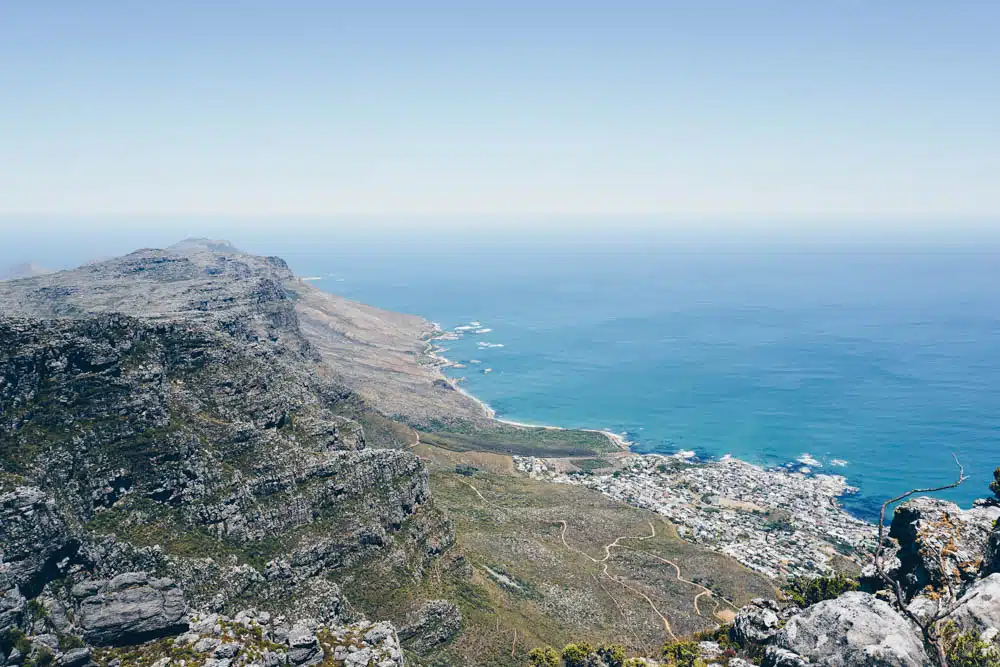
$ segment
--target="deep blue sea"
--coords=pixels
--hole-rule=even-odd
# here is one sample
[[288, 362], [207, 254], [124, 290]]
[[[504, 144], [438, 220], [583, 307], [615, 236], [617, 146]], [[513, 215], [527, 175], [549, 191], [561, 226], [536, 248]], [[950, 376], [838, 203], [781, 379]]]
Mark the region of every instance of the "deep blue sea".
[[880, 501], [911, 487], [944, 484], [955, 478], [954, 452], [966, 467], [970, 480], [945, 496], [966, 504], [988, 493], [987, 485], [1000, 457], [1000, 253], [991, 248], [937, 249], [929, 247], [698, 247], [639, 241], [606, 247], [599, 245], [444, 244], [417, 247], [357, 246], [282, 252], [300, 275], [323, 277], [315, 285], [376, 306], [422, 315], [448, 329], [474, 322], [491, 331], [444, 343], [449, 359], [483, 362], [448, 371], [505, 418], [531, 423], [607, 429], [626, 433], [638, 452], [693, 450], [703, 457], [733, 456], [768, 465], [782, 465], [807, 454], [824, 464], [815, 471], [844, 474], [861, 492], [844, 502], [855, 514], [874, 519]]
[[[640, 453], [691, 450], [706, 458], [728, 454], [766, 465], [783, 465], [807, 454], [825, 464], [816, 471], [844, 474], [861, 492], [844, 503], [862, 517], [875, 518], [879, 502], [911, 487], [944, 484], [955, 478], [954, 452], [971, 477], [961, 488], [944, 495], [965, 504], [986, 494], [992, 470], [1000, 465], [1000, 246], [994, 241], [977, 245], [892, 244], [698, 243], [621, 235], [616, 239], [561, 238], [528, 240], [495, 234], [492, 239], [429, 237], [380, 242], [362, 230], [350, 238], [331, 232], [326, 239], [295, 233], [225, 234], [248, 251], [284, 256], [299, 275], [321, 277], [318, 287], [384, 308], [421, 315], [448, 329], [475, 321], [492, 330], [447, 343], [449, 359], [484, 362], [449, 371], [505, 418], [532, 423], [624, 431]], [[154, 238], [136, 227], [130, 235], [101, 238], [81, 232], [76, 243], [20, 239], [0, 250], [14, 260], [35, 259], [56, 267], [178, 240], [176, 229]]]

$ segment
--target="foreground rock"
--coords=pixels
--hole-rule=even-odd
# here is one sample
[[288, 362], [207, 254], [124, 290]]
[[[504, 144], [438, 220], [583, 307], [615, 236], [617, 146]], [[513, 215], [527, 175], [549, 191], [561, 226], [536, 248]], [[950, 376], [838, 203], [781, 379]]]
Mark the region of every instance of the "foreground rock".
[[183, 593], [170, 579], [152, 579], [145, 573], [127, 573], [117, 576], [109, 581], [89, 581], [74, 587], [71, 595], [78, 600], [78, 621], [83, 631], [83, 639], [95, 645], [133, 645], [156, 638], [178, 633], [188, 628], [183, 619], [186, 609]]
[[[788, 620], [785, 626], [774, 635], [772, 645], [806, 659], [808, 663], [839, 667], [851, 665], [884, 665], [888, 667], [921, 667], [931, 662], [925, 651], [919, 629], [887, 604], [866, 593], [860, 592], [848, 592], [836, 599], [820, 602]], [[783, 664], [775, 657], [782, 654], [772, 651], [771, 665]]]
[[908, 501], [896, 508], [889, 534], [901, 545], [895, 556], [899, 559], [898, 576], [905, 586], [907, 594], [912, 597], [924, 589], [932, 590], [965, 585], [973, 581], [981, 574], [991, 533], [1000, 515], [1000, 505], [980, 504], [964, 511], [954, 503], [932, 498], [924, 497]]

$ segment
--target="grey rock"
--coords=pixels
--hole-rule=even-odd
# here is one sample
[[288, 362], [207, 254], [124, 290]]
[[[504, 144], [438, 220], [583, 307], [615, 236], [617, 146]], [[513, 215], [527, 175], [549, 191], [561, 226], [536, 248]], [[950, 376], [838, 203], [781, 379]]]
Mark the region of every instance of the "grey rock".
[[779, 647], [771, 646], [766, 651], [763, 663], [763, 667], [809, 667], [810, 662], [801, 656], [791, 651]]
[[[24, 617], [27, 601], [7, 575], [0, 569], [0, 633], [11, 627], [19, 625]], [[2, 567], [2, 560], [0, 560], [0, 568]]]
[[984, 565], [984, 555], [993, 527], [1000, 515], [1000, 506], [988, 505], [977, 505], [968, 510], [963, 510], [953, 503], [928, 497], [920, 497], [902, 504], [896, 509], [889, 533], [899, 544], [897, 555], [900, 561], [899, 575], [908, 595], [912, 597], [928, 587], [939, 590], [949, 585], [959, 587], [977, 578]]
[[821, 602], [790, 618], [786, 624], [773, 638], [773, 645], [807, 659], [809, 664], [826, 665], [830, 667], [844, 667], [867, 665], [882, 665], [886, 667], [922, 667], [930, 663], [918, 628], [887, 604], [867, 593], [859, 592], [848, 592], [835, 599]]
[[183, 592], [169, 580], [157, 579], [150, 580], [146, 573], [126, 573], [100, 585], [97, 593], [79, 601], [78, 616], [85, 640], [96, 645], [126, 645], [140, 643], [152, 639], [179, 633], [187, 630], [187, 624], [184, 620], [186, 609]]
[[[408, 619], [407, 625], [399, 629], [398, 635], [401, 642], [409, 648], [416, 651], [427, 651], [446, 643], [456, 636], [461, 631], [462, 623], [462, 616], [456, 604], [446, 600], [433, 600], [426, 603]], [[367, 641], [382, 642], [381, 638], [376, 639], [370, 636], [366, 636]], [[370, 635], [376, 631], [372, 630]]]
[[978, 581], [970, 587], [960, 599], [960, 605], [950, 618], [956, 622], [962, 630], [984, 633], [990, 630], [1000, 630], [1000, 573], [996, 573]]
[[985, 552], [983, 571], [985, 575], [996, 573], [1000, 573], [1000, 520], [994, 524]]
[[777, 633], [783, 621], [793, 613], [793, 609], [788, 605], [770, 599], [758, 598], [739, 610], [734, 620], [733, 629], [736, 641], [742, 645], [757, 644], [765, 643]]
[[83, 648], [73, 649], [61, 655], [58, 663], [64, 667], [82, 667], [91, 663], [91, 650], [85, 647]]
[[66, 561], [76, 555], [80, 543], [70, 536], [65, 521], [59, 515], [54, 498], [37, 487], [22, 486], [0, 495], [0, 556], [4, 562], [6, 575], [25, 597], [32, 598], [39, 594], [46, 583], [61, 575]]

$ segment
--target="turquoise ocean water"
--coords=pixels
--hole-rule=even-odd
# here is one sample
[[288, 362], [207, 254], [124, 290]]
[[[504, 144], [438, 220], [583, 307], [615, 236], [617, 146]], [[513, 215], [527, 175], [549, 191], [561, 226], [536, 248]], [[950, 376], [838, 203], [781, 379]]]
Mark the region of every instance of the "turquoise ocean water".
[[1000, 462], [1000, 254], [989, 250], [805, 248], [711, 250], [650, 243], [610, 247], [543, 244], [536, 246], [459, 244], [418, 247], [356, 246], [282, 252], [300, 275], [322, 277], [315, 285], [373, 305], [422, 315], [448, 329], [474, 322], [490, 331], [443, 343], [451, 360], [483, 362], [448, 372], [505, 418], [531, 423], [607, 429], [626, 433], [638, 452], [693, 450], [705, 458], [728, 454], [761, 464], [782, 465], [807, 454], [824, 464], [816, 471], [842, 473], [861, 491], [844, 502], [854, 513], [873, 519], [881, 500], [910, 487], [946, 483], [954, 477], [953, 452], [963, 461], [972, 479], [948, 496], [964, 504], [985, 494], [991, 472]]

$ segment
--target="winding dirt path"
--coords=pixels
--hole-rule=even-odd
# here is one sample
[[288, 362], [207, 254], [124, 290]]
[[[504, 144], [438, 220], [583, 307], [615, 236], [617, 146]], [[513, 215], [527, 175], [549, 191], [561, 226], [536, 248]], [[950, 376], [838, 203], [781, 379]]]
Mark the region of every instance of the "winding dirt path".
[[485, 498], [477, 488], [472, 484], [463, 480], [459, 479], [456, 480], [465, 485], [472, 489], [481, 501], [488, 506], [493, 506], [493, 504]]
[[[602, 566], [601, 574], [645, 599], [656, 614], [663, 621], [666, 632], [673, 639], [677, 639], [666, 616], [659, 611], [655, 604], [647, 595], [631, 586], [608, 571], [612, 548], [620, 548], [643, 554], [660, 561], [672, 567], [677, 581], [692, 586], [700, 591], [691, 599], [696, 615], [704, 617], [699, 606], [699, 600], [704, 597], [708, 597], [713, 604], [711, 616], [721, 622], [725, 621], [718, 614], [720, 599], [708, 588], [700, 584], [684, 578], [677, 563], [652, 553], [620, 544], [621, 540], [631, 540], [642, 541], [654, 538], [656, 534], [655, 525], [649, 521], [650, 534], [645, 536], [619, 536], [612, 542], [604, 546], [604, 558], [597, 559], [584, 551], [569, 544], [566, 539], [568, 525], [566, 521], [559, 520], [561, 527], [560, 539], [566, 548], [577, 553]], [[728, 601], [722, 599], [727, 605], [732, 606]], [[618, 606], [618, 601], [612, 598]]]
[[676, 579], [681, 582], [697, 588], [701, 591], [694, 597], [693, 602], [695, 610], [698, 615], [702, 615], [698, 606], [698, 601], [702, 596], [709, 596], [714, 604], [712, 614], [719, 622], [724, 620], [718, 616], [717, 612], [720, 605], [720, 600], [733, 607], [733, 605], [723, 598], [716, 597], [711, 590], [704, 586], [695, 582], [683, 578], [679, 566], [674, 562], [652, 553], [627, 547], [621, 547], [631, 551], [644, 554], [673, 567], [675, 571]]
[[[612, 548], [619, 548], [647, 555], [672, 567], [679, 582], [695, 587], [699, 590], [692, 601], [695, 612], [698, 616], [704, 616], [699, 607], [699, 599], [706, 596], [710, 598], [714, 605], [711, 614], [716, 620], [722, 621], [717, 612], [720, 606], [719, 600], [710, 589], [695, 582], [686, 579], [682, 576], [680, 567], [674, 562], [652, 553], [621, 544], [621, 540], [633, 540], [640, 542], [654, 538], [657, 534], [654, 522], [648, 522], [651, 534], [642, 536], [622, 535], [603, 547], [604, 556], [599, 559], [580, 549], [569, 544], [566, 538], [568, 523], [564, 520], [557, 520], [561, 526], [560, 539], [566, 548], [585, 557], [595, 564], [602, 565], [601, 574], [645, 600], [663, 623], [666, 634], [673, 640], [677, 640], [677, 636], [672, 629], [668, 617], [659, 610], [654, 602], [648, 595], [609, 572], [609, 562]], [[459, 479], [457, 481], [470, 488], [484, 505], [494, 507], [472, 483]], [[616, 598], [605, 587], [605, 590], [625, 617], [624, 609]]]
[[597, 559], [582, 550], [572, 546], [566, 541], [567, 522], [563, 520], [558, 520], [562, 527], [560, 537], [565, 547], [590, 559], [593, 563], [602, 565], [602, 575], [627, 589], [646, 600], [653, 611], [663, 622], [665, 631], [670, 638], [677, 641], [677, 636], [673, 631], [668, 618], [658, 609], [655, 603], [648, 595], [625, 582], [620, 578], [609, 573], [609, 566], [607, 562], [610, 557], [610, 548], [622, 546], [618, 542], [623, 539], [630, 539], [643, 540], [650, 539], [656, 536], [655, 528], [650, 521], [651, 534], [647, 536], [620, 536], [604, 547], [605, 555], [602, 559]]

